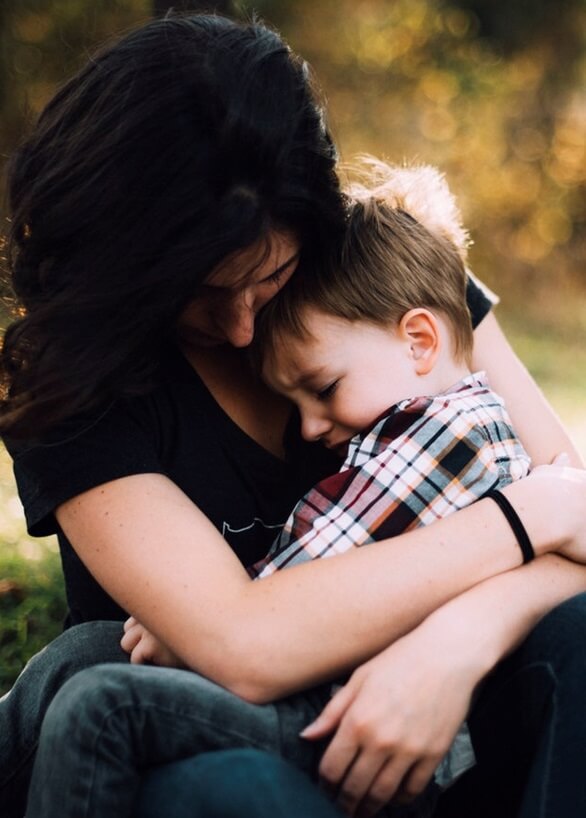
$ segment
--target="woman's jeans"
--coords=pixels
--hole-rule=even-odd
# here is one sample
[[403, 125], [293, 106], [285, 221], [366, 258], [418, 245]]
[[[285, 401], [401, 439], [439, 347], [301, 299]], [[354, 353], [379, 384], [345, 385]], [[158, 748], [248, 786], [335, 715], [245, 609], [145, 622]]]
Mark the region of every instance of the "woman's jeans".
[[[131, 818], [147, 769], [211, 751], [244, 748], [268, 751], [291, 762], [298, 769], [314, 777], [325, 743], [303, 741], [298, 733], [319, 715], [330, 697], [330, 684], [265, 705], [253, 705], [197, 674], [186, 670], [130, 665], [118, 646], [122, 630], [119, 623], [95, 622], [69, 630], [33, 659], [5, 701], [13, 722], [6, 735], [19, 736], [18, 720], [27, 731], [27, 741], [5, 751], [16, 774], [19, 756], [26, 762], [40, 729], [41, 714], [46, 712], [38, 745], [27, 810], [27, 818], [78, 818], [103, 815]], [[434, 787], [413, 805], [393, 808], [395, 818], [431, 815], [431, 810], [422, 808], [437, 791]], [[41, 674], [43, 664], [46, 679], [55, 676], [61, 688], [50, 694], [44, 689], [41, 703], [26, 678], [34, 670], [34, 682]], [[71, 675], [87, 661], [99, 656], [115, 659], [116, 663], [94, 665]], [[22, 798], [17, 811], [2, 811], [4, 818], [22, 816]], [[30, 772], [26, 763], [18, 785]], [[5, 713], [0, 706], [0, 732]], [[92, 654], [92, 638], [97, 649]]]
[[[281, 715], [273, 717], [275, 705], [263, 707], [247, 704], [196, 675], [179, 671], [111, 665], [89, 670], [71, 680], [54, 701], [47, 715], [40, 743], [28, 812], [29, 818], [131, 814], [138, 794], [138, 818], [146, 818], [155, 797], [143, 795], [152, 785], [166, 802], [165, 814], [171, 818], [179, 790], [167, 783], [182, 763], [194, 771], [194, 780], [212, 757], [203, 756], [152, 772], [140, 783], [130, 763], [138, 761], [144, 769], [155, 757], [158, 762], [218, 747], [218, 725], [224, 725], [225, 746], [240, 746], [239, 725], [245, 724], [246, 745], [284, 754], [300, 768], [315, 769], [317, 749], [298, 739], [296, 734], [316, 713], [296, 713], [295, 697], [279, 705], [291, 720], [285, 730], [295, 738], [283, 744]], [[545, 617], [522, 646], [488, 677], [469, 720], [479, 764], [442, 797], [436, 815], [502, 818], [573, 818], [586, 813], [586, 598], [584, 594], [565, 603]], [[117, 647], [120, 625], [94, 623], [63, 635], [29, 664], [12, 692], [0, 702], [0, 813], [7, 818], [23, 815], [18, 801], [38, 739], [41, 721], [55, 693], [65, 678], [97, 656], [114, 662], [124, 658]], [[233, 770], [223, 791], [194, 792], [195, 801], [239, 795], [232, 790]], [[96, 792], [105, 812], [91, 812]], [[102, 768], [114, 770], [115, 779], [101, 780]], [[240, 813], [260, 818], [265, 813], [242, 808]], [[285, 800], [281, 816], [296, 815]], [[429, 805], [424, 803], [411, 814], [426, 815]], [[216, 814], [208, 804], [206, 815], [232, 814], [224, 808]], [[224, 753], [214, 754], [216, 764], [225, 763]], [[246, 763], [262, 763], [253, 752]], [[320, 692], [315, 707], [320, 708], [324, 691]], [[251, 741], [251, 722], [258, 731]], [[255, 792], [263, 800], [261, 785]], [[317, 808], [307, 815], [321, 815]], [[193, 750], [195, 732], [199, 743]], [[180, 779], [189, 788], [188, 777]]]
[[262, 751], [241, 749], [211, 752], [160, 767], [145, 775], [134, 818], [236, 818], [344, 818], [344, 816], [307, 775], [277, 756]]
[[465, 774], [441, 799], [436, 818], [575, 818], [586, 815], [586, 592], [565, 602], [544, 618], [517, 651], [501, 663], [487, 679], [468, 721], [477, 758], [477, 766]]

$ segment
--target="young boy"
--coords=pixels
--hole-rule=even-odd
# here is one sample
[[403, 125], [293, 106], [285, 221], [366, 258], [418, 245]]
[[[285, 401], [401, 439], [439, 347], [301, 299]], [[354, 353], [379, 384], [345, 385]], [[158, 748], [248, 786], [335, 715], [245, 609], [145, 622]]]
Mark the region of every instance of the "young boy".
[[257, 361], [268, 384], [298, 405], [304, 438], [321, 441], [345, 459], [339, 473], [320, 482], [297, 505], [265, 559], [252, 568], [255, 578], [309, 559], [328, 556], [429, 523], [528, 473], [529, 459], [515, 435], [502, 400], [489, 389], [484, 373], [471, 373], [472, 329], [466, 301], [465, 239], [452, 198], [441, 176], [432, 168], [388, 168], [378, 163], [379, 185], [355, 194], [346, 239], [336, 271], [295, 277], [279, 298], [267, 306], [259, 322], [255, 344]]
[[[305, 438], [321, 441], [343, 458], [342, 470], [313, 487], [297, 505], [266, 558], [249, 569], [255, 579], [301, 561], [337, 554], [433, 521], [528, 473], [529, 459], [516, 438], [501, 400], [490, 390], [482, 373], [471, 374], [472, 329], [466, 304], [465, 239], [456, 208], [443, 180], [432, 168], [395, 169], [377, 165], [378, 185], [354, 191], [346, 241], [333, 269], [304, 276], [301, 270], [259, 318], [254, 353], [264, 378], [298, 406]], [[331, 684], [261, 707], [245, 701], [194, 673], [146, 667], [131, 675], [126, 667], [108, 665], [90, 690], [80, 674], [67, 684], [73, 717], [85, 725], [99, 723], [100, 744], [78, 750], [95, 754], [96, 779], [102, 783], [92, 791], [92, 815], [129, 815], [138, 786], [139, 769], [212, 749], [248, 746], [273, 750], [314, 774], [323, 746], [298, 737], [303, 728], [317, 717], [331, 696]], [[434, 777], [443, 788], [475, 762], [468, 733], [464, 726]], [[153, 702], [166, 700], [165, 673], [183, 674], [189, 708], [182, 711], [180, 724]], [[173, 664], [173, 656], [137, 623], [132, 623], [125, 638], [128, 651], [150, 639], [150, 656], [160, 664]], [[124, 772], [126, 803], [117, 802], [115, 813], [107, 800], [120, 769]], [[392, 806], [392, 815], [427, 814], [420, 801], [410, 806]], [[117, 700], [117, 720], [104, 722], [103, 711]]]

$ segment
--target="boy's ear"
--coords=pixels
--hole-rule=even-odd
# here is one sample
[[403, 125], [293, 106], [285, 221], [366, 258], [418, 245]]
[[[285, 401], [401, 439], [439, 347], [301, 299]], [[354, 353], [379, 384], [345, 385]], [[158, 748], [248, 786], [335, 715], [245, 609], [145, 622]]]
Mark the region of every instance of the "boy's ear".
[[434, 315], [428, 310], [424, 308], [416, 308], [407, 312], [402, 318], [399, 324], [399, 331], [402, 337], [409, 343], [410, 353], [414, 362], [416, 375], [427, 375], [435, 366], [441, 347], [441, 337], [438, 323]]

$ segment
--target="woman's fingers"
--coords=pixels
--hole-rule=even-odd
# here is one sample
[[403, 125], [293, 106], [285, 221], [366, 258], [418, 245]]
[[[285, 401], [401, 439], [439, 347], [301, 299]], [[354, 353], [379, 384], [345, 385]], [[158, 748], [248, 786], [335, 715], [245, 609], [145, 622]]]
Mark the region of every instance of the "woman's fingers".
[[320, 739], [328, 735], [337, 727], [348, 708], [351, 704], [356, 694], [356, 692], [350, 683], [348, 683], [334, 694], [319, 716], [300, 733], [300, 737], [310, 740], [315, 740]]
[[[373, 785], [388, 760], [383, 752], [373, 753], [360, 752], [349, 769], [338, 790], [336, 800], [341, 809], [351, 816], [358, 815], [366, 801], [370, 801], [370, 796]], [[395, 771], [396, 775], [400, 777], [400, 771]], [[401, 782], [399, 777], [397, 785]], [[382, 804], [389, 800], [390, 796]]]
[[401, 791], [402, 782], [410, 774], [409, 763], [406, 757], [401, 764], [394, 758], [390, 758], [382, 767], [359, 804], [356, 814], [357, 818], [370, 818], [375, 815], [394, 797]]
[[354, 762], [359, 751], [356, 742], [349, 732], [341, 729], [335, 735], [325, 752], [319, 766], [319, 776], [324, 787], [333, 797], [337, 794], [341, 785]]
[[365, 723], [364, 730], [359, 724], [353, 723], [352, 714], [347, 722], [344, 721], [325, 752], [319, 768], [320, 776], [328, 791], [335, 796], [340, 807], [351, 816], [367, 816], [375, 814], [400, 792], [402, 800], [411, 800], [425, 788], [440, 760], [440, 756], [426, 755], [424, 750], [413, 745], [409, 750], [407, 741], [401, 738], [391, 730], [385, 730], [384, 725]]
[[411, 769], [405, 775], [397, 792], [398, 801], [409, 802], [422, 793], [432, 778], [441, 760], [441, 755], [425, 757], [411, 767]]
[[349, 815], [358, 818], [370, 818], [375, 815], [394, 798], [401, 802], [408, 803], [422, 793], [430, 781], [439, 762], [440, 758], [430, 757], [418, 761], [416, 757], [405, 754], [390, 755], [383, 751], [375, 753], [360, 752], [350, 767], [337, 793], [337, 804]]

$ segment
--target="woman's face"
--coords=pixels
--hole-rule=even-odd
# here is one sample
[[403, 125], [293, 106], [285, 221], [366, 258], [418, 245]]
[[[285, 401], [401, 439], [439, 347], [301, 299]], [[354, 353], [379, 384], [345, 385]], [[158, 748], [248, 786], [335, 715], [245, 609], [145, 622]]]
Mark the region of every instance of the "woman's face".
[[[189, 303], [179, 318], [177, 329], [180, 340], [191, 346], [209, 347], [228, 343], [236, 347], [245, 347], [253, 340], [255, 315], [286, 283], [296, 268], [299, 255], [299, 244], [292, 232], [272, 230], [268, 237], [226, 259], [209, 277], [201, 289], [201, 295]], [[243, 273], [246, 269], [252, 271], [243, 278]]]

